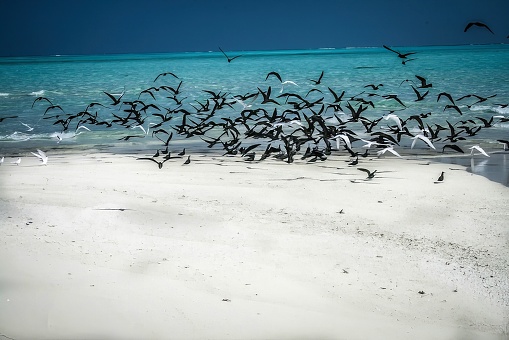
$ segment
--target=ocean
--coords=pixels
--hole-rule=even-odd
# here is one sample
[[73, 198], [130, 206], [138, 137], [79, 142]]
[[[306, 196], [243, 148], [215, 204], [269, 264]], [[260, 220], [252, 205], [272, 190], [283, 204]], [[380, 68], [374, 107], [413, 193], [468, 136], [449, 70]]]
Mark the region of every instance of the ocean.
[[[509, 45], [476, 45], [466, 46], [387, 47], [268, 51], [225, 51], [229, 58], [239, 56], [230, 62], [220, 51], [157, 54], [14, 57], [0, 57], [0, 156], [15, 157], [40, 149], [58, 152], [93, 149], [116, 152], [151, 153], [168, 145], [170, 149], [188, 145], [198, 152], [238, 153], [239, 157], [248, 146], [260, 144], [249, 151], [262, 155], [268, 144], [288, 152], [288, 145], [299, 159], [307, 146], [326, 154], [348, 153], [342, 145], [348, 143], [339, 134], [348, 137], [352, 151], [364, 152], [362, 139], [385, 143], [372, 151], [372, 156], [389, 144], [402, 155], [436, 159], [451, 163], [465, 164], [472, 171], [509, 186], [509, 159], [503, 145], [497, 140], [509, 140]], [[491, 157], [470, 154], [473, 145], [481, 146]], [[431, 140], [434, 150], [422, 139], [411, 139], [420, 133]], [[446, 145], [459, 147], [463, 152], [452, 149]], [[398, 54], [409, 54], [401, 59]], [[118, 105], [113, 102], [121, 96]], [[365, 126], [374, 123], [370, 130]]]

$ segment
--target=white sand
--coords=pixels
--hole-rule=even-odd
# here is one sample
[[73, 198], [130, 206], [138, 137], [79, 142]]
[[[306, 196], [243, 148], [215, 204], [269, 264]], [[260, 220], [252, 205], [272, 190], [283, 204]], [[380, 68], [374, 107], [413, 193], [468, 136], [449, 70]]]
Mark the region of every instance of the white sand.
[[[365, 173], [347, 165], [345, 157], [312, 164], [288, 164], [272, 160], [251, 164], [235, 158], [192, 155], [192, 164], [183, 167], [183, 159], [167, 161], [160, 171], [155, 164], [128, 156], [90, 155], [51, 155], [47, 166], [41, 166], [35, 157], [24, 157], [19, 167], [6, 162], [0, 168], [0, 339], [394, 339], [505, 339], [509, 331], [509, 188], [467, 172], [457, 166], [391, 158], [363, 160], [362, 167], [378, 171], [374, 179], [365, 182]], [[445, 182], [433, 183], [444, 170]]]

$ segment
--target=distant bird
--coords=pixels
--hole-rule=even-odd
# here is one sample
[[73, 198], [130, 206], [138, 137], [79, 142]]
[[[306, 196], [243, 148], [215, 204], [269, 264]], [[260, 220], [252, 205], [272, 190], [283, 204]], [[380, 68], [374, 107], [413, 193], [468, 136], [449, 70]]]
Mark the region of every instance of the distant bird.
[[464, 29], [464, 32], [467, 32], [472, 26], [476, 26], [487, 29], [489, 31], [493, 34], [495, 33], [484, 23], [480, 22], [469, 22]]
[[0, 164], [1, 166], [4, 162], [4, 158], [3, 156], [0, 160]]
[[33, 155], [37, 157], [41, 161], [43, 165], [47, 165], [48, 159], [47, 155], [41, 150], [39, 149], [37, 149], [37, 153], [31, 152]]
[[21, 162], [21, 158], [18, 157], [17, 160], [12, 162], [14, 164], [18, 166]]
[[112, 94], [108, 93], [104, 91], [103, 91], [112, 101], [111, 105], [116, 105], [120, 104], [121, 100], [125, 93], [125, 89], [118, 97], [118, 98], [116, 97]]
[[171, 75], [176, 78], [178, 79], [180, 78], [173, 73], [171, 72], [166, 72], [159, 74], [154, 80], [154, 82], [157, 81], [158, 78], [161, 77], [168, 76], [166, 75]]
[[322, 71], [318, 79], [316, 80], [310, 79], [311, 83], [312, 82], [316, 85], [322, 84], [321, 83], [322, 79], [324, 75], [324, 71]]
[[158, 163], [158, 168], [161, 169], [162, 169], [163, 165], [163, 163], [167, 161], [170, 158], [167, 158], [160, 162], [153, 158], [145, 157], [141, 157], [143, 158], [137, 158], [137, 160], [148, 160], [156, 163], [157, 165]]
[[371, 179], [374, 178], [375, 174], [376, 174], [377, 170], [371, 171], [367, 169], [363, 168], [358, 168], [359, 171], [363, 171], [363, 172], [367, 173], [367, 179]]
[[389, 47], [385, 45], [383, 45], [384, 48], [388, 50], [397, 54], [399, 58], [404, 59], [408, 58], [409, 55], [412, 55], [416, 53], [416, 52], [401, 53], [397, 51], [392, 49]]
[[438, 178], [436, 182], [435, 183], [443, 182], [444, 178], [444, 172], [442, 171], [440, 176]]
[[425, 78], [418, 75], [415, 75], [416, 78], [421, 82], [420, 86], [417, 87], [420, 88], [428, 88], [432, 87], [432, 84], [427, 82], [427, 80]]
[[385, 116], [384, 117], [385, 120], [389, 120], [389, 119], [395, 122], [400, 130], [402, 130], [402, 128], [401, 119], [395, 114], [391, 114], [393, 113], [389, 114], [388, 114]]
[[461, 153], [464, 153], [464, 151], [458, 146], [454, 144], [450, 144], [448, 145], [444, 145], [442, 149], [442, 152], [445, 152], [445, 148], [449, 148]]
[[187, 160], [182, 164], [187, 165], [191, 163], [190, 155], [189, 154]]
[[392, 145], [390, 146], [385, 148], [377, 152], [377, 156], [379, 157], [387, 152], [387, 151], [400, 158], [402, 158], [400, 154], [394, 150]]
[[503, 144], [504, 150], [505, 151], [507, 149], [509, 149], [509, 142], [508, 140], [504, 140], [498, 139], [497, 141], [502, 144]]
[[178, 156], [184, 156], [186, 152], [186, 151], [185, 147], [181, 152], [178, 153]]
[[39, 101], [43, 101], [41, 100], [47, 101], [50, 105], [54, 105], [53, 104], [48, 98], [40, 96], [41, 97], [37, 97], [34, 101], [32, 105], [32, 109], [33, 108], [34, 104]]
[[235, 59], [241, 56], [243, 55], [238, 55], [231, 58], [227, 55], [226, 54], [219, 46], [219, 49], [227, 59], [228, 63], [232, 62]]
[[421, 134], [418, 134], [411, 138], [413, 141], [411, 145], [411, 149], [413, 149], [418, 138], [419, 139], [420, 139], [426, 143], [430, 148], [435, 149], [436, 149], [435, 147], [429, 139], [425, 135]]
[[470, 150], [471, 148], [471, 154], [473, 157], [474, 151], [475, 150], [479, 152], [483, 155], [487, 157], [491, 157], [478, 145], [475, 145], [469, 148]]
[[29, 132], [35, 129], [33, 128], [35, 127], [32, 127], [29, 125], [25, 123], [21, 122], [19, 122], [27, 128], [27, 132]]
[[0, 122], [1, 122], [6, 119], [11, 119], [18, 118], [18, 116], [9, 116], [5, 117], [0, 117]]

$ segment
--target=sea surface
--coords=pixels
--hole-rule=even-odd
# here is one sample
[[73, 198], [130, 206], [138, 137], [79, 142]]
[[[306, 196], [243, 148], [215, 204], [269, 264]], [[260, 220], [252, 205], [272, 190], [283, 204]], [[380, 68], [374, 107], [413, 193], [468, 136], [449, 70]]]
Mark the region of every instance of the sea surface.
[[[509, 153], [498, 140], [509, 140], [509, 45], [476, 45], [472, 46], [389, 47], [402, 54], [411, 53], [405, 59], [385, 47], [270, 51], [225, 51], [229, 57], [240, 56], [229, 62], [220, 51], [186, 53], [17, 57], [0, 57], [0, 156], [13, 157], [26, 155], [38, 148], [48, 152], [95, 149], [118, 152], [144, 152], [149, 153], [164, 148], [170, 134], [169, 149], [186, 144], [202, 152], [223, 152], [224, 143], [219, 142], [209, 148], [209, 141], [221, 137], [223, 142], [238, 138], [243, 147], [261, 143], [254, 150], [261, 156], [268, 142], [277, 147], [283, 144], [282, 138], [255, 137], [245, 134], [251, 127], [270, 132], [281, 124], [284, 135], [299, 135], [299, 126], [310, 126], [307, 118], [318, 115], [329, 129], [333, 152], [344, 153], [342, 145], [346, 141], [336, 138], [336, 134], [349, 135], [352, 150], [364, 152], [362, 139], [375, 140], [374, 131], [399, 137], [393, 149], [403, 155], [430, 158], [442, 157], [441, 161], [465, 164], [472, 171], [509, 186]], [[359, 116], [370, 121], [382, 118], [369, 132], [358, 119], [354, 120], [348, 105], [357, 110], [361, 106], [366, 109]], [[435, 150], [419, 138], [412, 149], [413, 135], [422, 134], [429, 137], [438, 126], [445, 128], [432, 140]], [[301, 156], [306, 146], [325, 149], [326, 143], [318, 138], [316, 143], [308, 142], [296, 153]], [[390, 114], [396, 114], [408, 133], [398, 134], [396, 120], [383, 118]], [[491, 157], [486, 157], [469, 149], [475, 145], [482, 147]], [[460, 132], [457, 140], [448, 140], [451, 126]], [[208, 124], [202, 134], [194, 133], [202, 120]], [[240, 119], [256, 109], [261, 109], [248, 120]], [[238, 133], [230, 129], [229, 123], [238, 123]], [[456, 144], [464, 153], [443, 146]], [[262, 100], [269, 89], [272, 102]], [[107, 94], [120, 99], [117, 105]], [[455, 103], [450, 100], [440, 93], [448, 93]], [[332, 91], [342, 98], [335, 101]], [[419, 115], [422, 126], [417, 119], [406, 119]], [[269, 72], [278, 72], [281, 80]], [[317, 125], [316, 131], [323, 130], [323, 125]], [[416, 76], [425, 78], [424, 84]], [[424, 97], [420, 101], [416, 91]]]

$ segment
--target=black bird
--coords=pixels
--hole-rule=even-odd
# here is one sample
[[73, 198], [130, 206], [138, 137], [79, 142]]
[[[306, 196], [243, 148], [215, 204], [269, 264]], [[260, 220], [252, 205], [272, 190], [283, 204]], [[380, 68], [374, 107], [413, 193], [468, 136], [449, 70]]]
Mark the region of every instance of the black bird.
[[454, 144], [450, 144], [448, 145], [444, 145], [442, 150], [444, 150], [441, 152], [445, 152], [445, 148], [449, 148], [461, 153], [464, 153], [464, 151], [458, 146]]
[[416, 78], [421, 82], [420, 86], [417, 87], [422, 88], [428, 88], [432, 87], [432, 85], [431, 83], [427, 83], [427, 80], [425, 78], [418, 75], [415, 75]]
[[450, 94], [446, 92], [442, 92], [438, 94], [437, 98], [437, 102], [439, 101], [442, 96], [444, 96], [449, 99], [449, 101], [453, 104], [455, 104], [454, 100]]
[[476, 26], [487, 29], [489, 31], [493, 34], [495, 33], [484, 23], [480, 22], [469, 22], [464, 29], [464, 32], [467, 32], [472, 26]]
[[187, 160], [182, 164], [187, 165], [191, 163], [190, 155], [189, 154]]
[[310, 81], [311, 81], [316, 85], [322, 84], [321, 83], [321, 81], [324, 75], [324, 71], [322, 71], [318, 79], [316, 80], [310, 79]]
[[358, 170], [362, 171], [367, 173], [367, 179], [370, 179], [374, 178], [375, 174], [377, 171], [378, 170], [374, 170], [372, 173], [370, 170], [363, 168], [358, 168]]
[[112, 104], [110, 105], [116, 105], [120, 104], [121, 100], [121, 99], [125, 93], [125, 89], [119, 96], [117, 99], [115, 96], [104, 91], [103, 92], [112, 100]]
[[377, 85], [373, 84], [369, 84], [364, 86], [365, 88], [370, 87], [374, 90], [378, 90], [379, 88], [383, 86], [383, 84], [379, 84]]
[[427, 91], [423, 94], [422, 94], [413, 86], [411, 86], [417, 97], [418, 98], [414, 101], [419, 101], [424, 100], [424, 98], [428, 95], [429, 91]]
[[166, 75], [171, 75], [176, 78], [178, 79], [180, 78], [173, 73], [171, 72], [165, 72], [160, 74], [154, 79], [154, 83], [159, 77], [168, 76]]
[[161, 169], [162, 169], [164, 161], [165, 162], [170, 158], [165, 158], [164, 160], [160, 162], [153, 158], [145, 157], [141, 157], [143, 158], [137, 158], [137, 160], [148, 160], [156, 163], [157, 165], [158, 163], [158, 168]]
[[179, 156], [184, 156], [186, 152], [186, 151], [185, 147], [181, 152], [178, 153]]
[[410, 55], [412, 55], [416, 53], [417, 52], [412, 52], [404, 53], [404, 54], [392, 49], [385, 45], [383, 45], [384, 48], [388, 50], [397, 54], [399, 58], [404, 59], [405, 59]]
[[234, 57], [231, 58], [227, 56], [225, 52], [219, 47], [219, 49], [227, 59], [228, 63], [232, 62], [235, 59], [241, 56], [243, 55], [238, 55]]
[[278, 75], [280, 74], [274, 71], [272, 71], [268, 73], [265, 79], [266, 81], [269, 77], [269, 76], [273, 75], [274, 76], [281, 82], [282, 82], [282, 79], [280, 75]]
[[43, 100], [47, 101], [50, 105], [54, 105], [53, 104], [50, 100], [45, 97], [44, 97], [40, 96], [42, 97], [37, 97], [34, 101], [32, 105], [32, 109], [34, 105], [37, 101], [41, 101]]
[[11, 119], [18, 118], [18, 116], [9, 116], [5, 117], [0, 117], [0, 122], [1, 122], [6, 119]]
[[437, 182], [442, 182], [444, 179], [444, 172], [441, 172], [441, 174], [437, 180]]
[[509, 142], [508, 140], [504, 140], [498, 139], [497, 141], [500, 143], [504, 145], [504, 152], [507, 149], [509, 149]]

